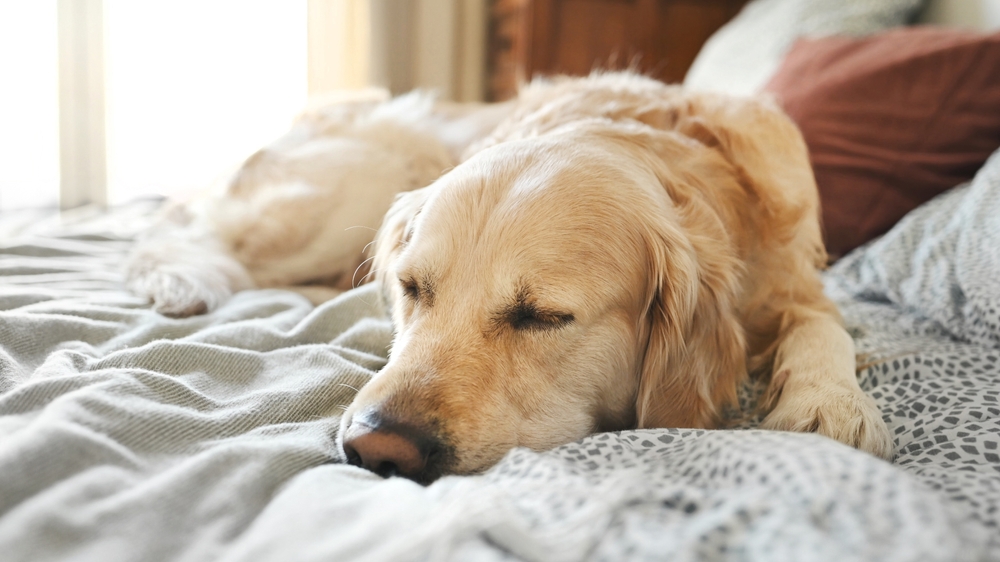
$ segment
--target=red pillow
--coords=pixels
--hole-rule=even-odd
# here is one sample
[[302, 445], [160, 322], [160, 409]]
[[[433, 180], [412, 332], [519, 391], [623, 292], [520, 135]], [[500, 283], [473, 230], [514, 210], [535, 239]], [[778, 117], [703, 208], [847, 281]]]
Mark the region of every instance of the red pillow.
[[764, 90], [772, 92], [801, 129], [807, 142], [821, 198], [825, 242], [832, 257], [837, 257], [888, 230], [909, 211], [938, 194], [972, 178], [990, 154], [1000, 146], [1000, 33], [987, 35], [945, 28], [905, 28], [866, 38], [831, 37], [798, 41]]

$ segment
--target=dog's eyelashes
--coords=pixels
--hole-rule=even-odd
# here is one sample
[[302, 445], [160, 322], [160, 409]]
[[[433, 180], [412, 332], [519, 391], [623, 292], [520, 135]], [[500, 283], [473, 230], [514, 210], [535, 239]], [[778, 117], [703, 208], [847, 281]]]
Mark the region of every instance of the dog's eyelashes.
[[512, 310], [508, 316], [507, 321], [515, 330], [522, 331], [545, 330], [555, 329], [563, 327], [573, 322], [575, 317], [571, 314], [556, 312], [542, 311], [530, 306], [519, 306]]
[[435, 287], [433, 281], [426, 279], [419, 280], [412, 277], [399, 277], [398, 279], [405, 296], [411, 303], [429, 307], [434, 306], [435, 296]]
[[418, 283], [412, 279], [400, 279], [401, 286], [406, 296], [414, 301], [414, 302], [419, 301], [421, 292]]

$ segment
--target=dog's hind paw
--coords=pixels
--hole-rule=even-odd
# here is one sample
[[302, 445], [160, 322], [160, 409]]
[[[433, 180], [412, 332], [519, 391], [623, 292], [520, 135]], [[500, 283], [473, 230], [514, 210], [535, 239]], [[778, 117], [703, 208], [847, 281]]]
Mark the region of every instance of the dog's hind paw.
[[222, 252], [203, 247], [195, 247], [191, 243], [161, 240], [143, 243], [136, 247], [129, 259], [126, 269], [126, 284], [133, 293], [151, 300], [155, 311], [169, 317], [186, 317], [211, 312], [227, 300], [237, 291], [252, 288], [254, 284], [245, 268], [232, 257]]

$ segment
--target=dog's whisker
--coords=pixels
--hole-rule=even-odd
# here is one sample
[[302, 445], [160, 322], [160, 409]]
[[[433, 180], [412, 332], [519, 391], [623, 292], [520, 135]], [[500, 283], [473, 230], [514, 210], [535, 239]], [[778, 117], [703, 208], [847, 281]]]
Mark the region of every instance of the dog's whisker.
[[[357, 267], [352, 275], [352, 287], [356, 289], [359, 285], [358, 281], [356, 277], [358, 272], [365, 266], [365, 264], [374, 259], [374, 256], [366, 259], [362, 262]], [[362, 284], [368, 275], [366, 273], [361, 279]]]

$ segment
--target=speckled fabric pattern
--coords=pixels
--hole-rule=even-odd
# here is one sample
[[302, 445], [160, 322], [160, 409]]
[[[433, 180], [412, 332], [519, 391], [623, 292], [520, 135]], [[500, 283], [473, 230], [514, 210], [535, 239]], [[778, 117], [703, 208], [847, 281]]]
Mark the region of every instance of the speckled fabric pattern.
[[921, 317], [933, 320], [959, 341], [1000, 349], [1000, 151], [993, 154], [970, 184], [950, 191], [910, 213], [886, 235], [837, 263], [828, 282], [828, 290], [837, 295], [892, 303]]
[[[728, 432], [671, 430], [630, 432], [596, 436], [546, 455], [542, 461], [525, 451], [518, 451], [488, 477], [508, 490], [507, 500], [529, 523], [534, 540], [508, 538], [505, 544], [516, 554], [528, 544], [534, 549], [520, 553], [530, 560], [658, 560], [667, 552], [673, 560], [975, 560], [985, 553], [976, 550], [983, 542], [985, 533], [964, 523], [942, 498], [888, 464], [813, 435], [785, 435], [758, 431]], [[537, 491], [519, 497], [504, 481], [512, 478], [528, 482]], [[569, 535], [576, 539], [565, 543], [551, 538]], [[580, 498], [580, 490], [592, 491]]]
[[995, 153], [969, 185], [958, 187], [910, 213], [890, 233], [840, 260], [826, 276], [827, 291], [839, 301], [849, 327], [853, 330], [861, 360], [861, 383], [877, 400], [896, 438], [896, 465], [944, 494], [970, 516], [991, 530], [993, 557], [1000, 558], [1000, 339], [1000, 151]]

